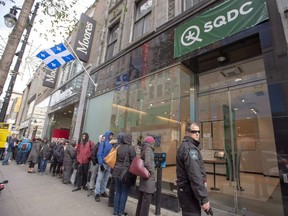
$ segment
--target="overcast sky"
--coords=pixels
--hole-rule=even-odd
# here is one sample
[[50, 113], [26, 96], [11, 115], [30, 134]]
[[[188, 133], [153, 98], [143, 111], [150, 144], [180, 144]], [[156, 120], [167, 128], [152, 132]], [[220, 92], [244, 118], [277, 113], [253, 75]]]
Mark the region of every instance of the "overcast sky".
[[[56, 44], [63, 42], [63, 39], [60, 35], [56, 38], [51, 36], [48, 41], [43, 38], [40, 38], [39, 33], [40, 32], [44, 33], [49, 25], [50, 26], [49, 18], [45, 17], [41, 12], [41, 8], [39, 8], [38, 11], [33, 28], [29, 37], [28, 45], [26, 47], [23, 62], [19, 71], [20, 73], [17, 78], [14, 88], [14, 92], [21, 92], [25, 89], [27, 82], [31, 79], [35, 66], [35, 62], [39, 62], [38, 58], [35, 57], [37, 53], [44, 49], [50, 48]], [[0, 5], [0, 53], [2, 56], [3, 50], [6, 45], [8, 37], [12, 29], [7, 28], [4, 23], [4, 15], [9, 13], [10, 8], [16, 5], [8, 0], [4, 0], [6, 6]], [[80, 18], [80, 14], [88, 9], [87, 8], [96, 0], [78, 0], [78, 1], [75, 7], [77, 8], [77, 17]], [[17, 7], [21, 8], [23, 4], [24, 0], [14, 0]], [[2, 99], [9, 83], [10, 75], [5, 84], [3, 92], [0, 98]], [[16, 61], [16, 57], [15, 57], [12, 64], [11, 69], [13, 69]], [[38, 24], [39, 19], [43, 19], [46, 23]], [[32, 31], [37, 28], [38, 32]], [[20, 49], [21, 44], [20, 42], [18, 49]], [[35, 3], [32, 9], [34, 10]], [[66, 2], [71, 0], [65, 0]], [[18, 17], [20, 10], [17, 15]]]

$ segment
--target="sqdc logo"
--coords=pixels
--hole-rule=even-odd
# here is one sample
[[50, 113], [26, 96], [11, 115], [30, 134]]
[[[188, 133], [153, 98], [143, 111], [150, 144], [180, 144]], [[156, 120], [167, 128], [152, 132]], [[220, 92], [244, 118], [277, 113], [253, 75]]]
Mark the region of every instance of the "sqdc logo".
[[201, 42], [203, 41], [201, 40], [203, 39], [199, 38], [200, 34], [200, 28], [198, 26], [194, 25], [189, 27], [183, 32], [183, 33], [181, 37], [181, 42], [183, 46], [189, 46], [196, 42], [196, 41]]

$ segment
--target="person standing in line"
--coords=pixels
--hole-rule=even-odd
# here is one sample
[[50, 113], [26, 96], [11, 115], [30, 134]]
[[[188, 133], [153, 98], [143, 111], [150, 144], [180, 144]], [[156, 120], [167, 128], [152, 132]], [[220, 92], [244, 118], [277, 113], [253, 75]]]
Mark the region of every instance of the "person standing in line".
[[117, 150], [117, 157], [115, 166], [113, 170], [113, 174], [112, 175], [115, 181], [115, 187], [116, 191], [114, 199], [114, 211], [113, 215], [116, 216], [124, 216], [128, 214], [124, 212], [126, 204], [128, 195], [130, 187], [135, 185], [136, 181], [136, 177], [132, 174], [127, 173], [125, 174], [129, 177], [126, 182], [123, 182], [120, 178], [123, 171], [125, 169], [129, 170], [130, 165], [133, 160], [136, 156], [136, 153], [134, 148], [131, 143], [132, 143], [132, 136], [129, 134], [127, 134], [120, 132], [117, 138], [119, 146], [120, 145]]
[[112, 148], [112, 145], [109, 143], [112, 138], [113, 138], [113, 134], [111, 131], [107, 131], [105, 134], [105, 138], [104, 142], [101, 142], [99, 147], [97, 155], [99, 166], [98, 170], [98, 174], [95, 187], [95, 200], [96, 202], [100, 202], [100, 196], [104, 197], [108, 197], [108, 194], [104, 191], [106, 191], [106, 187], [109, 179], [110, 172], [110, 168], [104, 161], [104, 159], [109, 153]]
[[73, 146], [70, 144], [68, 140], [67, 139], [64, 143], [64, 151], [63, 168], [63, 176], [62, 183], [65, 184], [69, 184], [70, 182], [71, 177], [73, 172], [73, 162], [76, 157], [76, 153]]
[[35, 164], [39, 163], [38, 162], [38, 158], [40, 153], [40, 151], [42, 140], [39, 138], [37, 138], [34, 142], [32, 147], [31, 150], [31, 151], [27, 160], [29, 163], [29, 167], [27, 172], [30, 173], [35, 173], [34, 168]]
[[18, 145], [18, 150], [16, 163], [20, 165], [21, 167], [25, 162], [26, 164], [26, 157], [28, 153], [31, 148], [31, 144], [28, 139], [27, 137], [26, 139], [22, 139], [24, 140]]
[[90, 160], [91, 160], [92, 151], [94, 146], [95, 145], [93, 141], [89, 140], [89, 136], [88, 133], [83, 133], [79, 144], [77, 150], [77, 154], [76, 159], [79, 165], [78, 165], [76, 177], [76, 183], [75, 188], [71, 191], [73, 192], [77, 191], [81, 189], [81, 185], [84, 190], [88, 190], [87, 183], [88, 173]]
[[64, 155], [60, 153], [63, 152], [63, 145], [65, 140], [66, 139], [62, 138], [54, 145], [53, 150], [53, 156], [52, 161], [50, 167], [50, 171], [52, 168], [52, 177], [56, 176], [57, 175], [61, 176], [61, 168], [63, 161]]
[[176, 180], [178, 197], [183, 216], [201, 216], [201, 207], [204, 211], [208, 211], [210, 208], [210, 204], [208, 200], [208, 193], [206, 187], [206, 173], [204, 168], [204, 164], [200, 152], [199, 148], [200, 142], [199, 143], [200, 133], [199, 126], [195, 123], [188, 123], [185, 128], [186, 134], [177, 152], [176, 161], [176, 170], [177, 178]]
[[98, 172], [99, 167], [98, 164], [98, 160], [97, 155], [100, 144], [102, 142], [105, 140], [105, 135], [100, 135], [99, 137], [99, 141], [97, 142], [93, 148], [91, 158], [91, 163], [92, 163], [90, 167], [91, 176], [89, 182], [89, 188], [90, 190], [87, 196], [88, 196], [92, 195], [93, 191], [95, 188], [95, 186], [96, 182], [95, 182]]
[[9, 160], [12, 156], [14, 145], [14, 139], [10, 136], [6, 139], [8, 139], [7, 143], [8, 143], [7, 151], [3, 161], [2, 164], [3, 165], [9, 165]]
[[149, 210], [153, 194], [154, 194], [155, 188], [155, 181], [156, 177], [154, 163], [154, 147], [155, 141], [153, 137], [151, 136], [147, 136], [144, 140], [144, 141], [140, 148], [141, 148], [141, 157], [144, 161], [144, 165], [148, 170], [151, 176], [147, 179], [140, 177], [139, 190], [139, 195], [137, 207], [135, 216], [148, 216], [149, 214]]
[[41, 172], [41, 166], [42, 156], [41, 152], [43, 151], [43, 147], [47, 144], [48, 141], [46, 137], [42, 140], [40, 147], [40, 153], [38, 157], [38, 172]]
[[40, 172], [41, 175], [45, 175], [43, 174], [45, 173], [48, 161], [52, 159], [51, 158], [53, 153], [53, 148], [55, 144], [54, 142], [51, 143], [47, 142], [43, 147], [42, 151], [40, 150], [41, 159]]

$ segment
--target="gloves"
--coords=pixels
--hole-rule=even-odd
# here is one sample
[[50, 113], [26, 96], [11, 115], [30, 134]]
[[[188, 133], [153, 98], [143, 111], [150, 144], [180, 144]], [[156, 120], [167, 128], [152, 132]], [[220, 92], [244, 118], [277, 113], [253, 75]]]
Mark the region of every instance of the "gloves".
[[100, 169], [103, 173], [105, 170], [105, 169], [104, 165], [102, 165], [101, 164]]

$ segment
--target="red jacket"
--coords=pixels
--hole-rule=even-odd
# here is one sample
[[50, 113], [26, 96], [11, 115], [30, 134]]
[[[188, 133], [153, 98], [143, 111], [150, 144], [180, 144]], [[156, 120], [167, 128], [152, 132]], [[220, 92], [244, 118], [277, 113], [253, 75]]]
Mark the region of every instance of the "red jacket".
[[77, 158], [76, 156], [77, 161], [81, 164], [89, 163], [91, 159], [92, 150], [94, 146], [95, 145], [93, 141], [90, 140], [84, 145], [81, 141], [78, 147], [77, 154]]

